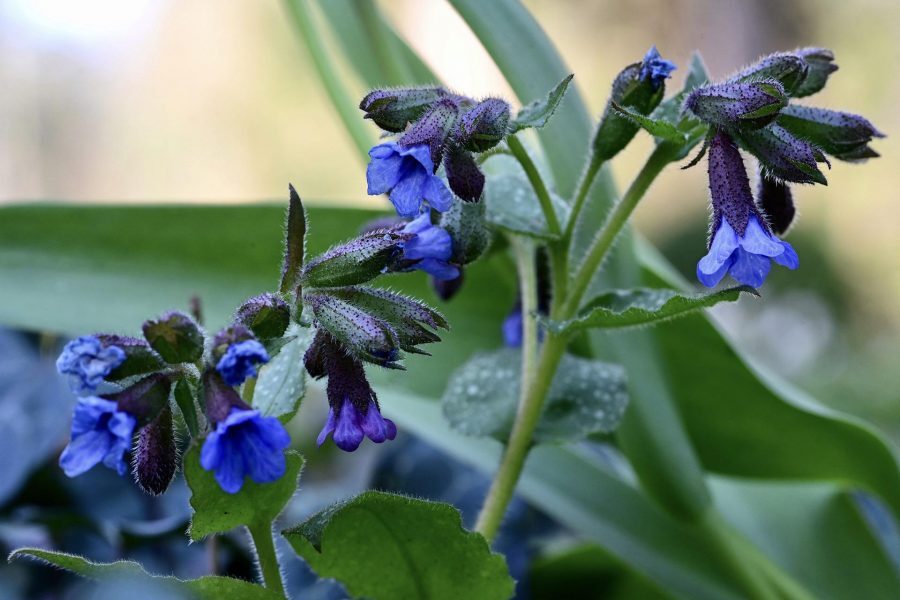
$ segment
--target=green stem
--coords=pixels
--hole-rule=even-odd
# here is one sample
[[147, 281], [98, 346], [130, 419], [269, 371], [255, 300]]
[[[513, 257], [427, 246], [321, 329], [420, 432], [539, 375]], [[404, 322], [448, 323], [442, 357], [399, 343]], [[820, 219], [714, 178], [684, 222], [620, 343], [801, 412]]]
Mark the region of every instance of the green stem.
[[283, 581], [273, 539], [271, 523], [267, 523], [249, 525], [248, 527], [257, 556], [264, 586], [284, 598], [285, 596]]
[[599, 159], [592, 151], [590, 161], [585, 169], [577, 186], [570, 214], [567, 221], [563, 236], [563, 240], [567, 243], [571, 241], [580, 213], [597, 174], [604, 163], [603, 159]]
[[352, 97], [338, 77], [336, 68], [331, 62], [323, 40], [314, 22], [308, 0], [286, 0], [285, 4], [306, 46], [321, 81], [331, 102], [352, 138], [364, 161], [368, 162], [368, 153], [373, 141], [354, 103], [348, 100]]
[[566, 349], [566, 338], [549, 334], [541, 351], [530, 386], [521, 388], [517, 414], [497, 472], [477, 520], [475, 529], [490, 542], [496, 535], [521, 474], [531, 443], [534, 430], [539, 421], [545, 399], [558, 365]]
[[711, 543], [719, 550], [719, 555], [727, 564], [730, 571], [751, 600], [779, 600], [780, 596], [773, 586], [770, 580], [762, 576], [762, 573], [737, 541], [737, 536], [714, 510], [710, 510], [697, 525]]
[[535, 317], [538, 301], [537, 279], [533, 243], [525, 238], [517, 236], [510, 236], [516, 260], [519, 279], [522, 319], [522, 364], [520, 389], [525, 390], [530, 387], [532, 374], [537, 357], [537, 325]]
[[352, 4], [358, 10], [362, 21], [372, 42], [373, 48], [379, 62], [383, 68], [386, 76], [392, 85], [407, 85], [415, 83], [415, 78], [409, 66], [401, 53], [400, 48], [393, 37], [389, 35], [383, 19], [374, 0], [363, 0]]
[[515, 135], [507, 136], [507, 143], [511, 152], [523, 168], [538, 198], [548, 226], [549, 232], [556, 237], [561, 234], [561, 228], [555, 211], [553, 207], [549, 192], [536, 166], [520, 141]]
[[572, 284], [561, 312], [562, 318], [568, 318], [576, 312], [585, 293], [597, 270], [639, 202], [653, 181], [671, 160], [671, 150], [661, 143], [653, 152], [623, 197], [613, 208], [593, 240], [573, 279]]

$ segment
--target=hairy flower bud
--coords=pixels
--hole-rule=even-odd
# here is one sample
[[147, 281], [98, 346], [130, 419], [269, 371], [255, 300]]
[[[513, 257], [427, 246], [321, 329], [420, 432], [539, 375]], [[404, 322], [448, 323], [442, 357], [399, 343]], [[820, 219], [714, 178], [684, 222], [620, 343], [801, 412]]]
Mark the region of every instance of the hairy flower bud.
[[826, 158], [818, 148], [808, 142], [797, 137], [777, 123], [758, 130], [745, 130], [735, 134], [736, 141], [746, 150], [757, 157], [766, 175], [784, 181], [798, 183], [819, 183], [827, 186], [827, 180], [818, 167], [818, 162], [827, 162]]
[[204, 350], [204, 336], [198, 324], [189, 316], [178, 311], [171, 311], [154, 320], [149, 320], [144, 323], [142, 328], [145, 337], [153, 349], [167, 362], [173, 364], [191, 362], [195, 362], [201, 358]]
[[486, 207], [485, 203], [481, 203], [455, 203], [450, 210], [441, 215], [440, 226], [448, 232], [453, 241], [452, 253], [450, 257], [450, 262], [457, 265], [468, 265], [484, 254], [492, 240], [492, 234], [485, 220]]
[[281, 337], [289, 325], [290, 319], [290, 308], [282, 298], [272, 293], [265, 293], [249, 299], [236, 310], [236, 321], [250, 328], [254, 335], [261, 340], [266, 340]]
[[797, 137], [805, 140], [817, 146], [826, 153], [839, 159], [850, 161], [877, 157], [880, 155], [868, 146], [872, 139], [885, 137], [868, 120], [859, 115], [819, 108], [795, 105], [785, 108], [778, 120], [778, 124], [782, 126]]
[[447, 141], [456, 124], [459, 113], [459, 107], [452, 99], [446, 98], [433, 103], [423, 116], [412, 124], [398, 140], [398, 144], [403, 147], [411, 147], [421, 145], [427, 145], [435, 168], [440, 164]]
[[461, 199], [467, 203], [476, 203], [480, 200], [485, 184], [485, 178], [478, 165], [470, 153], [462, 148], [454, 145], [447, 150], [444, 159], [444, 165], [450, 189]]
[[805, 59], [794, 53], [777, 53], [765, 56], [728, 79], [725, 83], [740, 83], [764, 80], [774, 80], [779, 82], [788, 95], [793, 95], [794, 90], [806, 79], [809, 67]]
[[796, 211], [791, 191], [788, 185], [779, 181], [761, 176], [760, 180], [758, 197], [759, 205], [764, 214], [769, 225], [776, 234], [781, 235], [787, 231], [794, 220]]
[[459, 268], [459, 277], [449, 280], [445, 280], [433, 277], [430, 280], [431, 286], [438, 298], [444, 301], [448, 301], [455, 297], [462, 287], [465, 279], [464, 268]]
[[212, 356], [213, 362], [218, 362], [225, 354], [230, 346], [243, 342], [256, 339], [251, 330], [243, 324], [237, 323], [219, 331], [213, 339], [212, 348]]
[[834, 62], [834, 56], [831, 50], [820, 48], [804, 48], [795, 51], [795, 54], [803, 58], [808, 66], [806, 76], [793, 92], [793, 97], [805, 97], [813, 94], [824, 88], [830, 75], [837, 70], [838, 66]]
[[121, 392], [103, 397], [107, 399], [116, 402], [120, 410], [125, 411], [136, 419], [138, 426], [144, 425], [155, 419], [159, 412], [168, 404], [172, 381], [166, 374], [156, 373], [142, 379]]
[[737, 83], [709, 84], [696, 89], [685, 98], [684, 107], [700, 119], [708, 123], [728, 129], [743, 128], [757, 129], [765, 126], [777, 118], [779, 111], [788, 105], [788, 98], [781, 83], [775, 80], [765, 80]]
[[402, 251], [403, 243], [412, 236], [397, 231], [384, 230], [365, 234], [348, 242], [334, 247], [308, 262], [303, 271], [301, 281], [306, 288], [326, 287], [334, 287], [359, 284], [371, 280], [386, 270]]
[[402, 132], [408, 124], [419, 119], [435, 101], [448, 96], [448, 92], [441, 87], [414, 87], [410, 88], [397, 88], [377, 89], [372, 91], [364, 97], [358, 107], [366, 113], [364, 118], [370, 119], [383, 130], [394, 133]]
[[134, 463], [133, 467], [135, 480], [142, 490], [151, 495], [160, 495], [166, 491], [174, 476], [177, 464], [177, 450], [171, 408], [166, 404], [153, 421], [140, 430], [137, 446], [134, 452]]
[[120, 381], [127, 378], [160, 370], [166, 367], [166, 363], [162, 359], [149, 345], [145, 340], [113, 334], [99, 334], [98, 338], [104, 347], [114, 346], [122, 350], [125, 355], [124, 361], [116, 367], [104, 378], [109, 381]]
[[214, 425], [227, 419], [233, 408], [241, 410], [249, 410], [250, 408], [243, 400], [233, 387], [229, 386], [215, 369], [207, 369], [202, 376], [203, 403], [208, 420]]
[[480, 102], [472, 108], [462, 114], [458, 122], [454, 137], [455, 142], [467, 150], [480, 153], [496, 146], [507, 135], [510, 118], [510, 105], [500, 98], [489, 98]]
[[388, 368], [403, 368], [395, 363], [401, 358], [400, 343], [397, 332], [389, 323], [350, 303], [337, 297], [332, 293], [324, 293], [306, 294], [305, 301], [312, 311], [318, 325], [326, 330], [351, 353], [363, 360]]

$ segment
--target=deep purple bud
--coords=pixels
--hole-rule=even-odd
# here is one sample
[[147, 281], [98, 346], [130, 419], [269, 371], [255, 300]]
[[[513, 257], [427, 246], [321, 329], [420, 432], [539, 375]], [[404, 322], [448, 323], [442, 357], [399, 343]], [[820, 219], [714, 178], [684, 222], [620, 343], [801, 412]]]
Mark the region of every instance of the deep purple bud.
[[792, 96], [794, 91], [807, 77], [808, 69], [808, 64], [803, 58], [795, 53], [776, 53], [765, 56], [728, 79], [725, 83], [738, 83], [765, 80], [774, 80], [780, 83], [787, 94]]
[[471, 154], [462, 148], [453, 146], [449, 149], [444, 159], [444, 164], [450, 189], [460, 198], [466, 202], [478, 202], [484, 189], [485, 177]]
[[400, 345], [397, 333], [389, 323], [329, 293], [306, 294], [305, 301], [312, 311], [318, 325], [326, 330], [349, 351], [360, 359], [388, 368], [401, 368], [396, 362], [401, 358]]
[[798, 183], [819, 183], [827, 186], [827, 180], [818, 167], [818, 162], [828, 161], [818, 148], [807, 141], [797, 137], [779, 124], [775, 123], [762, 129], [756, 130], [744, 130], [734, 134], [737, 142], [747, 151], [757, 157], [767, 177], [776, 178], [783, 181]]
[[282, 337], [289, 324], [290, 320], [290, 309], [288, 305], [281, 297], [271, 293], [265, 293], [251, 298], [238, 308], [236, 314], [236, 321], [248, 327], [258, 339], [265, 340]]
[[464, 269], [460, 266], [458, 278], [450, 280], [444, 280], [432, 277], [430, 279], [431, 286], [438, 298], [444, 301], [449, 301], [459, 292], [463, 285], [465, 279], [464, 274]]
[[834, 54], [830, 50], [822, 48], [802, 48], [793, 53], [804, 59], [808, 66], [806, 76], [793, 92], [793, 97], [803, 97], [811, 95], [823, 89], [830, 75], [837, 70], [838, 66], [834, 62]]
[[421, 118], [412, 124], [398, 140], [398, 144], [402, 147], [409, 147], [425, 145], [429, 148], [432, 161], [435, 168], [440, 164], [446, 143], [450, 134], [454, 130], [459, 113], [459, 109], [456, 102], [448, 98], [434, 102]]
[[777, 117], [780, 110], [787, 106], [788, 100], [783, 86], [775, 80], [764, 80], [739, 83], [727, 83], [706, 85], [692, 91], [685, 100], [684, 107], [700, 119], [711, 124], [729, 129], [738, 128], [760, 128], [771, 122]]
[[330, 334], [322, 328], [318, 328], [310, 345], [304, 355], [304, 365], [309, 375], [314, 379], [319, 379], [326, 375], [326, 367], [325, 363], [326, 355], [326, 351], [330, 344], [335, 343], [329, 340]]
[[134, 479], [142, 490], [151, 495], [160, 495], [166, 491], [174, 476], [177, 464], [177, 450], [171, 409], [167, 404], [159, 413], [156, 418], [141, 430], [134, 454]]
[[227, 419], [233, 408], [241, 410], [250, 410], [249, 406], [243, 400], [234, 388], [225, 383], [220, 374], [214, 369], [207, 369], [202, 376], [202, 383], [203, 397], [207, 418], [214, 425]]
[[465, 149], [475, 152], [483, 152], [492, 148], [504, 139], [508, 131], [510, 116], [510, 105], [500, 98], [487, 98], [461, 115], [454, 133], [454, 141]]
[[362, 99], [359, 108], [366, 113], [364, 118], [370, 119], [385, 131], [396, 133], [402, 132], [406, 128], [407, 124], [418, 120], [434, 102], [449, 95], [447, 91], [439, 87], [415, 87], [411, 88], [393, 88], [373, 90]]
[[303, 271], [302, 280], [303, 285], [308, 288], [335, 287], [364, 283], [383, 273], [401, 253], [403, 245], [411, 236], [397, 231], [383, 230], [366, 234], [340, 245], [333, 247], [323, 254], [308, 262]]
[[880, 155], [868, 146], [872, 139], [885, 137], [868, 120], [859, 115], [819, 108], [793, 105], [785, 108], [777, 122], [794, 135], [813, 144], [829, 155], [842, 160], [852, 161], [878, 157]]
[[168, 375], [161, 373], [155, 373], [139, 381], [122, 391], [115, 394], [102, 396], [106, 399], [116, 402], [120, 410], [127, 412], [137, 420], [138, 426], [145, 425], [154, 419], [164, 407], [168, 405], [172, 382]]
[[773, 179], [767, 178], [761, 175], [760, 178], [758, 199], [760, 207], [774, 233], [781, 235], [787, 231], [794, 220], [796, 211], [791, 191], [788, 185]]
[[192, 317], [179, 311], [171, 311], [154, 320], [149, 320], [144, 323], [142, 328], [145, 337], [153, 349], [167, 362], [173, 364], [195, 362], [201, 358], [204, 350], [204, 336], [202, 330]]

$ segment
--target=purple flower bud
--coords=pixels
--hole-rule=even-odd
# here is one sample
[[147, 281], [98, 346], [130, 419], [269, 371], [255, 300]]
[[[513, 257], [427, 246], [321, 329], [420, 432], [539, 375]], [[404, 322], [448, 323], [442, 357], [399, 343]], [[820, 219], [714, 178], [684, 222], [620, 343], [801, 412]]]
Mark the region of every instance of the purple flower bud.
[[73, 392], [77, 394], [95, 392], [104, 379], [108, 376], [126, 360], [126, 352], [117, 345], [106, 345], [96, 336], [82, 336], [67, 343], [56, 362], [58, 372], [67, 377], [69, 385]]
[[388, 368], [403, 368], [395, 363], [401, 358], [398, 335], [390, 324], [360, 308], [345, 301], [330, 293], [307, 294], [305, 300], [312, 311], [318, 325], [326, 330], [350, 352], [360, 359]]
[[806, 76], [793, 92], [794, 97], [805, 97], [813, 94], [824, 88], [830, 75], [837, 70], [838, 66], [834, 62], [834, 56], [831, 50], [821, 48], [802, 48], [793, 53], [804, 59], [808, 66]]
[[761, 175], [760, 178], [758, 198], [760, 207], [764, 214], [769, 225], [776, 234], [781, 235], [787, 231], [794, 220], [796, 211], [791, 191], [788, 185]]
[[271, 293], [265, 293], [249, 299], [237, 309], [235, 320], [249, 328], [257, 338], [265, 340], [282, 337], [289, 324], [290, 320], [290, 309], [287, 303], [280, 297]]
[[510, 105], [500, 98], [489, 98], [480, 102], [461, 116], [454, 134], [454, 141], [466, 150], [480, 153], [492, 148], [504, 139], [508, 131], [510, 116]]
[[828, 162], [823, 153], [816, 147], [805, 140], [799, 138], [777, 123], [772, 124], [760, 130], [744, 130], [734, 134], [736, 141], [747, 151], [757, 157], [767, 177], [795, 183], [819, 183], [827, 186], [827, 180], [818, 167], [818, 162]]
[[465, 279], [464, 274], [464, 269], [460, 266], [458, 278], [448, 280], [444, 280], [433, 277], [429, 277], [432, 288], [437, 296], [444, 301], [448, 301], [455, 297], [462, 287]]
[[440, 99], [448, 96], [448, 92], [441, 87], [414, 87], [412, 88], [393, 88], [373, 90], [362, 99], [359, 108], [366, 113], [364, 118], [370, 119], [384, 130], [393, 133], [402, 132], [408, 124], [417, 120], [424, 114], [433, 103]]
[[138, 375], [142, 375], [161, 370], [166, 368], [166, 363], [149, 345], [145, 340], [113, 334], [101, 334], [97, 336], [104, 348], [115, 347], [125, 352], [125, 360], [104, 378], [108, 381], [117, 381]]
[[428, 145], [401, 146], [393, 141], [375, 146], [370, 150], [369, 155], [372, 159], [367, 168], [368, 195], [389, 194], [389, 198], [400, 216], [407, 217], [414, 217], [420, 213], [424, 202], [436, 210], [443, 212], [451, 206], [454, 198], [442, 180], [434, 174], [436, 164], [433, 160]]
[[707, 254], [697, 264], [697, 277], [706, 287], [713, 287], [728, 273], [739, 283], [756, 287], [762, 285], [770, 269], [772, 260], [793, 270], [799, 266], [798, 257], [789, 243], [780, 240], [773, 235], [754, 203], [743, 161], [737, 148], [729, 136], [722, 132], [717, 132], [709, 143], [709, 181], [712, 208], [711, 235]]
[[119, 393], [102, 396], [105, 398], [116, 402], [120, 409], [130, 414], [136, 419], [139, 426], [143, 426], [152, 421], [164, 407], [168, 405], [172, 382], [168, 374], [162, 373], [154, 373], [138, 381]]
[[203, 403], [208, 420], [214, 424], [224, 421], [233, 410], [231, 409], [250, 410], [250, 406], [246, 404], [234, 388], [227, 384], [216, 369], [207, 369], [202, 376]]
[[216, 365], [216, 369], [228, 385], [236, 386], [242, 384], [246, 379], [257, 375], [257, 366], [269, 362], [269, 356], [263, 345], [258, 340], [246, 340], [229, 345]]
[[166, 491], [174, 476], [177, 464], [177, 452], [171, 408], [167, 405], [159, 413], [156, 418], [140, 431], [138, 441], [134, 454], [134, 474], [135, 480], [143, 491], [151, 495], [160, 495]]
[[404, 243], [412, 237], [395, 230], [382, 230], [365, 234], [346, 243], [333, 247], [323, 254], [308, 262], [303, 271], [302, 282], [305, 287], [315, 288], [322, 287], [336, 287], [364, 283], [385, 272], [401, 255]]
[[728, 79], [725, 83], [739, 83], [763, 80], [774, 80], [780, 83], [788, 95], [793, 95], [794, 90], [806, 79], [809, 66], [804, 58], [795, 53], [776, 53], [765, 56]]
[[877, 157], [880, 155], [868, 146], [872, 139], [886, 137], [865, 118], [854, 114], [813, 107], [793, 105], [784, 109], [777, 123], [798, 138], [805, 140], [818, 147], [824, 152], [841, 160], [854, 161]]
[[440, 164], [446, 144], [451, 133], [454, 130], [459, 113], [459, 107], [455, 101], [449, 98], [445, 98], [432, 104], [422, 117], [412, 124], [398, 140], [399, 146], [409, 148], [423, 145], [428, 147], [433, 165]]
[[199, 326], [189, 315], [176, 311], [172, 311], [162, 315], [159, 319], [146, 321], [142, 327], [144, 336], [152, 347], [166, 362], [173, 364], [195, 362], [201, 358], [204, 350], [204, 336]]
[[777, 117], [780, 110], [787, 106], [788, 100], [783, 86], [775, 80], [765, 80], [740, 83], [729, 83], [705, 85], [692, 91], [685, 100], [684, 107], [700, 119], [710, 124], [726, 128], [760, 128], [771, 122]]
[[664, 83], [665, 79], [671, 77], [671, 72], [678, 69], [674, 62], [662, 59], [655, 45], [649, 49], [640, 65], [640, 72], [639, 76], [642, 81], [649, 82], [655, 89]]
[[462, 148], [454, 147], [447, 152], [444, 161], [444, 165], [449, 185], [452, 191], [461, 199], [466, 202], [479, 202], [484, 189], [485, 178], [471, 154]]
[[120, 409], [119, 405], [114, 401], [94, 396], [79, 398], [74, 413], [71, 431], [71, 440], [62, 453], [59, 460], [60, 466], [68, 477], [74, 477], [82, 474], [101, 462], [121, 475], [127, 471], [127, 464], [124, 459], [124, 453], [131, 448], [136, 419], [128, 413]]

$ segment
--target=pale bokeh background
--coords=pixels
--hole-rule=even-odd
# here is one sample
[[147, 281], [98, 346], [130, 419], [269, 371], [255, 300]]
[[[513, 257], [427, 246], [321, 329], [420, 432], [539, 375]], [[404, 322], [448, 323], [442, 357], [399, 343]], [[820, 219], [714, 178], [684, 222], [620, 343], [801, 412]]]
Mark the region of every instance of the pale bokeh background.
[[[379, 202], [365, 196], [364, 168], [333, 110], [279, 2], [187, 0], [0, 0], [0, 202], [46, 199], [105, 201], [255, 201], [282, 197], [289, 180], [307, 197], [342, 202]], [[638, 59], [655, 42], [665, 57], [685, 65], [693, 48], [700, 49], [714, 77], [724, 75], [763, 53], [807, 44], [832, 47], [840, 67], [827, 89], [807, 102], [864, 113], [889, 137], [874, 144], [883, 157], [862, 166], [835, 162], [828, 187], [803, 188], [796, 192], [802, 217], [789, 238], [800, 247], [804, 265], [794, 278], [777, 272], [767, 289], [769, 300], [718, 311], [728, 328], [762, 359], [834, 404], [873, 418], [896, 435], [900, 428], [900, 375], [896, 368], [900, 351], [900, 203], [900, 109], [900, 3], [895, 0], [731, 0], [533, 1], [526, 2], [557, 44], [594, 111], [602, 110], [611, 80], [622, 66]], [[471, 95], [511, 94], [475, 38], [444, 0], [398, 0], [380, 3], [401, 33], [449, 85]], [[671, 167], [656, 183], [638, 213], [639, 227], [686, 271], [702, 252], [706, 213], [704, 167], [685, 172]], [[613, 166], [620, 187], [627, 183], [652, 145], [642, 135]], [[680, 85], [684, 68], [676, 72], [672, 85]]]

